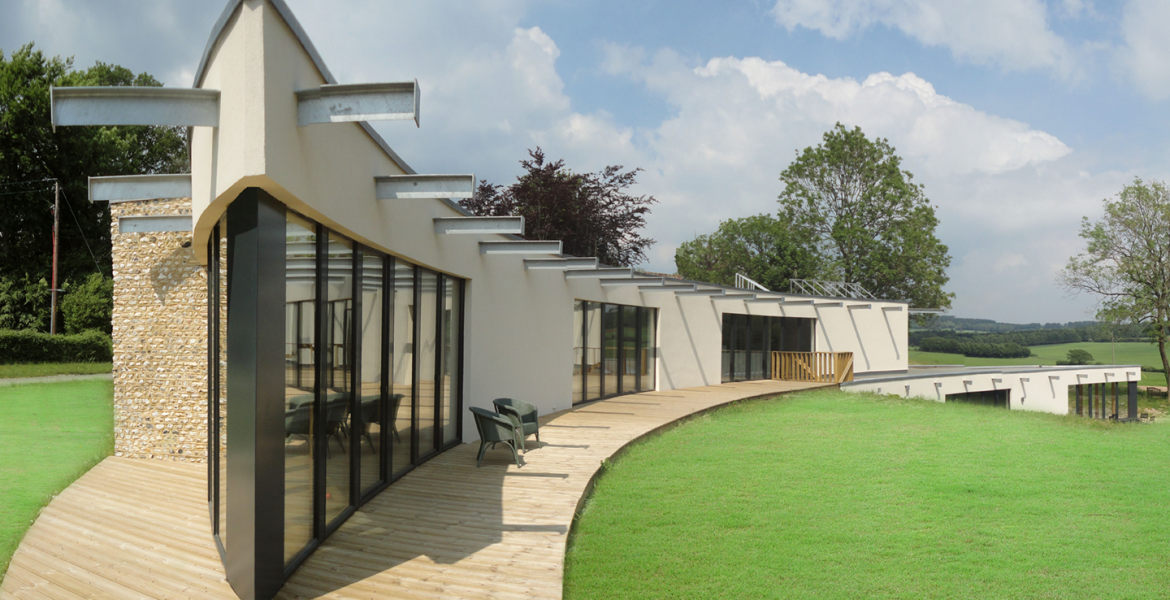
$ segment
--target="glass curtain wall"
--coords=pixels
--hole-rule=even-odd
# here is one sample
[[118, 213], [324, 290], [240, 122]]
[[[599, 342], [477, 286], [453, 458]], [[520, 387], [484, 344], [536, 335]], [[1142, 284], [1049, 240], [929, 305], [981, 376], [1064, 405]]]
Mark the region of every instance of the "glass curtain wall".
[[317, 225], [289, 212], [286, 218], [285, 337], [286, 385], [284, 487], [284, 558], [287, 565], [314, 539], [314, 503], [313, 494], [314, 472], [314, 415], [316, 404], [316, 339], [315, 314], [318, 283], [317, 272], [318, 238]]
[[418, 455], [421, 460], [436, 450], [436, 434], [435, 430], [436, 410], [437, 340], [438, 314], [436, 304], [438, 296], [438, 274], [421, 268], [418, 271], [416, 295], [418, 299], [418, 319], [416, 325], [418, 329], [417, 378], [417, 425]]
[[[460, 443], [464, 280], [432, 272], [359, 245], [299, 215], [285, 211], [283, 338], [272, 341], [283, 346], [284, 368], [283, 489], [283, 539], [276, 540], [287, 570], [293, 568], [359, 505], [422, 461]], [[208, 498], [212, 530], [221, 550], [226, 550], [227, 472], [226, 444], [227, 354], [227, 224], [221, 221], [209, 239], [208, 294]]]
[[573, 402], [578, 403], [621, 394], [653, 390], [655, 386], [656, 330], [657, 309], [582, 301], [574, 303]]
[[371, 251], [364, 250], [361, 259], [361, 283], [359, 327], [361, 343], [360, 356], [356, 358], [358, 369], [358, 410], [354, 417], [354, 434], [352, 442], [359, 446], [360, 461], [359, 488], [364, 495], [385, 479], [381, 449], [385, 443], [382, 424], [386, 422], [389, 391], [383, 373], [384, 314], [386, 307], [384, 290], [385, 258]]
[[459, 418], [455, 410], [458, 406], [457, 395], [460, 388], [460, 357], [456, 350], [461, 346], [460, 341], [462, 334], [462, 281], [456, 278], [443, 276], [441, 324], [441, 339], [439, 392], [440, 396], [440, 429], [442, 436], [442, 446], [456, 441], [459, 437]]
[[813, 335], [815, 319], [765, 316], [724, 313], [722, 319], [722, 382], [763, 379], [771, 377], [771, 352], [777, 351], [792, 352], [814, 352]]
[[320, 402], [323, 407], [323, 414], [319, 413], [324, 425], [326, 453], [325, 472], [325, 521], [331, 524], [351, 503], [349, 488], [351, 473], [351, 463], [346, 446], [347, 439], [353, 428], [350, 421], [353, 391], [351, 368], [353, 352], [352, 317], [354, 280], [354, 250], [351, 241], [329, 232], [326, 252], [327, 262], [324, 340], [322, 344], [324, 351], [325, 388]]
[[390, 420], [393, 432], [391, 446], [390, 461], [392, 472], [396, 475], [403, 473], [415, 463], [412, 452], [414, 433], [413, 417], [415, 413], [414, 408], [413, 388], [414, 376], [415, 266], [396, 259], [393, 266], [391, 326], [387, 334], [391, 337], [390, 366], [391, 389], [390, 402]]

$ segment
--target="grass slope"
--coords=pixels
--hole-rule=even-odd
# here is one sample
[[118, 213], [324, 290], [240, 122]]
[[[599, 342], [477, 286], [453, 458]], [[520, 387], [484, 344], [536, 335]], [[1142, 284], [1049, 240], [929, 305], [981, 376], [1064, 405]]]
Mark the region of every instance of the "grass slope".
[[46, 384], [32, 384], [0, 387], [0, 525], [0, 574], [4, 573], [21, 538], [41, 508], [53, 497], [113, 450], [113, 383], [102, 379]]
[[1170, 426], [1122, 425], [983, 407], [827, 391], [806, 393], [726, 408], [634, 446], [604, 474], [577, 525], [566, 558], [565, 598], [1116, 598], [1161, 597], [1170, 587], [1170, 519], [1165, 518], [1170, 476], [1163, 459], [1170, 454]]
[[0, 379], [9, 378], [41, 377], [45, 376], [62, 375], [111, 373], [112, 363], [35, 363], [33, 364], [8, 364], [0, 365]]
[[[1063, 344], [1031, 346], [1034, 357], [1015, 359], [967, 357], [957, 354], [922, 352], [914, 349], [909, 352], [909, 360], [911, 364], [959, 364], [969, 366], [1032, 365], [1055, 365], [1057, 360], [1065, 360], [1069, 351], [1073, 349], [1082, 349], [1088, 351], [1097, 362], [1113, 363], [1113, 351], [1111, 343], [1087, 342]], [[1156, 344], [1141, 342], [1118, 342], [1116, 346], [1116, 364], [1125, 365], [1142, 365], [1160, 367], [1161, 361]], [[1160, 373], [1144, 374], [1141, 385], [1166, 385], [1166, 377]]]

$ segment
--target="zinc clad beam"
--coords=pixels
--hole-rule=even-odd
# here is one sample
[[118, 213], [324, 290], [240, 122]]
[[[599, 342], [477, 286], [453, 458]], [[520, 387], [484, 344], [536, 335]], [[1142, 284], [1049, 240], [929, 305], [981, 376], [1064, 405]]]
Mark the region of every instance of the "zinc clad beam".
[[130, 86], [58, 87], [51, 88], [51, 126], [102, 126], [125, 125], [163, 126], [218, 126], [220, 92], [215, 90]]
[[455, 175], [412, 175], [375, 176], [375, 196], [377, 200], [423, 198], [473, 198], [475, 185], [475, 174]]
[[153, 175], [90, 177], [88, 181], [89, 200], [93, 202], [104, 201], [114, 203], [130, 201], [169, 198], [188, 198], [192, 196], [191, 174], [160, 174]]
[[354, 84], [329, 84], [296, 92], [298, 108], [298, 127], [312, 124], [390, 120], [413, 120], [419, 126], [419, 92], [417, 81], [403, 82]]

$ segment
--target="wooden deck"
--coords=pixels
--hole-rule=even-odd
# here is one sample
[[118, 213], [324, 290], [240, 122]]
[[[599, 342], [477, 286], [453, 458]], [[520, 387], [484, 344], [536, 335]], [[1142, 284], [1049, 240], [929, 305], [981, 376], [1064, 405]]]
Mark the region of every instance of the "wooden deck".
[[[741, 399], [821, 386], [825, 384], [761, 381], [622, 396], [542, 417], [541, 444], [530, 438], [524, 468], [516, 468], [507, 449], [489, 451], [481, 469], [474, 466], [478, 443], [462, 445], [422, 465], [367, 504], [320, 547], [286, 585], [278, 597], [289, 599], [312, 598], [560, 598], [567, 534], [578, 503], [601, 462], [630, 441], [689, 414]], [[47, 506], [23, 539], [0, 586], [0, 599], [234, 599], [209, 533], [205, 465], [109, 457], [73, 484]]]

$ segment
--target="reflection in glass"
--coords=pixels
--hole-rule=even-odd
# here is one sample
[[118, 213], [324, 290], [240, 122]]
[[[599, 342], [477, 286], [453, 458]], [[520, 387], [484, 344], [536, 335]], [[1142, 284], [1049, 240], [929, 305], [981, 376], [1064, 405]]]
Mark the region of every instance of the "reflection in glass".
[[572, 390], [571, 402], [575, 404], [584, 401], [584, 385], [583, 368], [585, 348], [585, 333], [583, 329], [585, 321], [586, 302], [577, 300], [574, 304], [573, 321], [573, 336], [574, 340], [573, 347]]
[[621, 372], [622, 382], [621, 393], [631, 393], [637, 391], [638, 363], [639, 359], [637, 339], [637, 308], [632, 306], [622, 306], [622, 367]]
[[619, 383], [620, 379], [619, 350], [621, 327], [621, 307], [617, 305], [605, 304], [603, 308], [602, 339], [603, 347], [603, 374], [602, 395], [607, 396], [620, 393]]
[[412, 465], [411, 451], [413, 402], [412, 394], [414, 350], [413, 345], [414, 319], [414, 265], [396, 260], [393, 267], [393, 295], [389, 334], [392, 335], [391, 354], [391, 380], [389, 416], [391, 424], [391, 466], [393, 473], [397, 474]]
[[725, 313], [722, 316], [722, 359], [721, 382], [726, 383], [732, 381], [733, 371], [733, 349], [734, 327], [731, 314]]
[[767, 337], [766, 316], [749, 316], [749, 371], [748, 378], [754, 380], [764, 378], [764, 354], [766, 349]]
[[350, 422], [353, 389], [351, 367], [353, 352], [352, 328], [353, 288], [353, 246], [351, 242], [331, 232], [328, 238], [327, 256], [328, 260], [325, 312], [324, 368], [326, 380], [323, 390], [326, 454], [325, 518], [327, 523], [336, 518], [349, 504], [350, 461], [345, 443], [353, 429]]
[[437, 324], [438, 274], [419, 268], [419, 305], [416, 309], [419, 321], [418, 350], [415, 357], [418, 362], [418, 374], [417, 395], [419, 456], [424, 457], [436, 449], [435, 419], [436, 415], [436, 388], [435, 384], [437, 349]]
[[733, 375], [735, 380], [743, 380], [747, 379], [748, 334], [748, 315], [733, 315], [734, 347], [734, 352]]
[[639, 391], [653, 391], [655, 387], [656, 343], [656, 323], [657, 309], [649, 308], [640, 308], [638, 312], [639, 316], [639, 356], [641, 357], [640, 368]]
[[286, 235], [286, 320], [285, 342], [286, 346], [285, 485], [285, 564], [289, 563], [312, 539], [313, 511], [313, 491], [312, 418], [315, 401], [313, 385], [313, 361], [315, 342], [313, 319], [316, 284], [316, 237], [314, 224], [287, 212]]
[[361, 281], [362, 286], [360, 331], [361, 349], [359, 408], [354, 420], [355, 434], [352, 439], [352, 443], [359, 445], [360, 465], [360, 488], [363, 492], [381, 482], [382, 423], [385, 414], [387, 389], [383, 385], [382, 373], [383, 291], [384, 260], [382, 256], [368, 249], [363, 249]]
[[601, 398], [602, 394], [601, 384], [602, 372], [602, 309], [600, 303], [586, 302], [587, 309], [586, 316], [586, 341], [585, 362], [586, 378], [585, 376], [586, 400], [595, 400]]
[[443, 446], [457, 440], [457, 415], [453, 412], [457, 405], [460, 382], [460, 325], [462, 281], [457, 279], [443, 276], [443, 301], [441, 363], [440, 416]]

